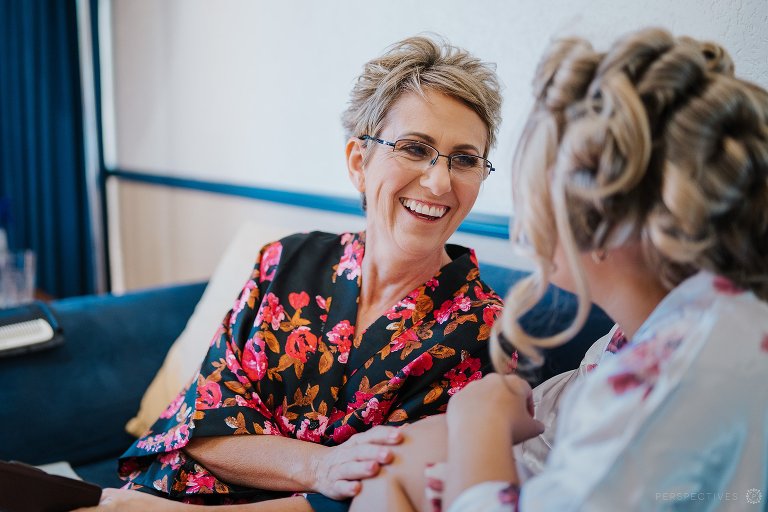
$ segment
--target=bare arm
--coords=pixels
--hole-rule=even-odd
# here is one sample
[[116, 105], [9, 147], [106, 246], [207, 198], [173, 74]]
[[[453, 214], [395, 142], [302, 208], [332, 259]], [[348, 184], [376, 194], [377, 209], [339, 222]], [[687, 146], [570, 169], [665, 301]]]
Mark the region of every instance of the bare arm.
[[193, 439], [186, 449], [188, 453], [223, 481], [255, 488], [283, 491], [304, 492], [318, 492], [335, 499], [343, 499], [356, 495], [360, 488], [360, 480], [374, 476], [379, 472], [381, 465], [389, 463], [393, 456], [391, 446], [398, 444], [402, 439], [399, 430], [394, 427], [376, 427], [366, 432], [354, 435], [347, 442], [335, 447], [328, 447], [314, 443], [276, 436], [258, 435], [215, 437]]
[[[513, 443], [521, 442], [542, 432], [544, 425], [533, 419], [527, 404], [531, 388], [519, 378], [492, 374], [479, 381], [473, 382], [451, 399], [447, 415], [434, 416], [403, 427], [403, 444], [392, 448], [395, 454], [393, 462], [382, 469], [377, 477], [362, 481], [362, 491], [353, 499], [351, 511], [420, 510], [433, 510], [432, 504], [426, 501], [425, 489], [427, 484], [424, 472], [427, 464], [446, 461], [448, 466], [443, 498], [443, 511], [447, 508], [463, 490], [485, 481], [501, 481], [517, 483], [517, 475], [511, 447]], [[508, 388], [502, 380], [509, 382]]]
[[317, 471], [320, 460], [329, 448], [321, 445], [283, 437], [264, 435], [245, 435], [241, 436], [230, 436], [193, 438], [184, 450], [223, 481], [248, 487], [281, 491], [313, 491], [317, 486]]
[[533, 409], [530, 386], [518, 377], [510, 375], [490, 374], [482, 379], [471, 383], [450, 400], [446, 417], [448, 428], [448, 470], [445, 483], [444, 506], [446, 510], [463, 491], [483, 482], [492, 481], [501, 481], [519, 485], [519, 480], [511, 446], [542, 433], [545, 426], [533, 418]]
[[362, 489], [352, 502], [351, 512], [360, 511], [368, 512], [397, 510], [406, 512], [410, 510], [432, 510], [430, 504], [425, 502], [426, 481], [424, 471], [428, 464], [445, 461], [447, 454], [447, 431], [445, 415], [435, 415], [402, 427], [403, 441], [400, 445], [393, 447], [394, 457], [392, 463], [382, 468], [376, 477], [362, 481]]

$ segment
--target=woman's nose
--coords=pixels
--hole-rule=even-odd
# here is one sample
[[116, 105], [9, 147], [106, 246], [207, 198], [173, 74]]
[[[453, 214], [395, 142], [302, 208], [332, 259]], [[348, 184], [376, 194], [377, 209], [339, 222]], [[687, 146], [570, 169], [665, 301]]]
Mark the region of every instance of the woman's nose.
[[423, 187], [427, 188], [436, 196], [440, 196], [451, 191], [451, 178], [447, 159], [438, 158], [434, 165], [430, 166], [421, 176], [420, 183]]

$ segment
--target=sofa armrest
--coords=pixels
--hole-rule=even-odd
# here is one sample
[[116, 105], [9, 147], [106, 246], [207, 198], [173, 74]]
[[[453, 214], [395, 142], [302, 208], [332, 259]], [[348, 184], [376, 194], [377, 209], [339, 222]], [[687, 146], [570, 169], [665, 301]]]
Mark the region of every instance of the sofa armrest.
[[61, 326], [65, 340], [63, 345], [47, 350], [0, 359], [0, 459], [14, 459], [36, 465], [64, 459], [76, 465], [116, 456], [129, 446], [133, 439], [124, 431], [124, 425], [137, 411], [144, 391], [159, 368], [168, 349], [184, 327], [205, 287], [204, 282], [135, 292], [120, 296], [108, 295], [79, 297], [52, 302], [49, 306]]

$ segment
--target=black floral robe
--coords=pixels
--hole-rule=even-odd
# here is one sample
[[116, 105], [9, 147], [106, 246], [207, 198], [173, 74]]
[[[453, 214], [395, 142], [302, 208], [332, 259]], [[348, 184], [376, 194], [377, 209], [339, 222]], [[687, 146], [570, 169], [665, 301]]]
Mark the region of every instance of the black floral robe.
[[216, 504], [254, 501], [286, 495], [234, 485], [221, 481], [182, 450], [193, 436], [276, 435], [329, 445], [342, 443], [354, 434], [382, 424], [398, 425], [445, 411], [449, 397], [490, 369], [487, 344], [490, 328], [501, 308], [500, 298], [481, 281], [474, 252], [452, 244], [446, 247], [452, 260], [430, 280], [413, 290], [361, 333], [355, 332], [365, 233], [336, 235], [317, 232], [294, 235], [265, 246], [244, 289], [214, 336], [198, 376], [161, 415], [157, 422], [121, 456], [119, 472], [129, 483], [125, 486], [188, 502]]

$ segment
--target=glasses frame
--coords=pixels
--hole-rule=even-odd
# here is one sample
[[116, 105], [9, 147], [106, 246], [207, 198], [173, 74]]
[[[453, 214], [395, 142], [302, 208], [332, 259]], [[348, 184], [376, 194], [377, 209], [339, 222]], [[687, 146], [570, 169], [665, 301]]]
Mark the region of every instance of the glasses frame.
[[482, 156], [463, 153], [459, 153], [451, 155], [446, 155], [441, 153], [431, 145], [422, 141], [410, 139], [399, 139], [393, 142], [368, 135], [363, 135], [358, 137], [360, 140], [377, 142], [379, 144], [392, 147], [392, 151], [395, 151], [397, 143], [405, 141], [418, 143], [431, 148], [436, 154], [435, 158], [429, 163], [429, 167], [432, 167], [436, 164], [439, 157], [443, 157], [447, 159], [449, 172], [452, 172], [452, 164], [453, 158], [467, 156], [480, 159], [484, 162], [488, 172], [481, 181], [481, 183], [486, 180], [495, 169], [490, 161]]

